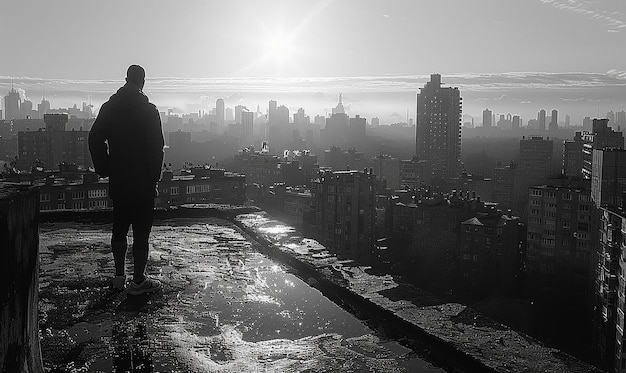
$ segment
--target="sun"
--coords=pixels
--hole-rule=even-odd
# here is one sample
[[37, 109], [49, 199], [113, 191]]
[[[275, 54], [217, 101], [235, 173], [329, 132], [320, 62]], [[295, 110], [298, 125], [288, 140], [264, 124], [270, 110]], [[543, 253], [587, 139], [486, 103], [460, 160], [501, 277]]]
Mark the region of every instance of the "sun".
[[291, 61], [296, 53], [296, 48], [291, 37], [281, 32], [277, 32], [268, 36], [265, 45], [268, 60], [269, 59], [279, 66]]

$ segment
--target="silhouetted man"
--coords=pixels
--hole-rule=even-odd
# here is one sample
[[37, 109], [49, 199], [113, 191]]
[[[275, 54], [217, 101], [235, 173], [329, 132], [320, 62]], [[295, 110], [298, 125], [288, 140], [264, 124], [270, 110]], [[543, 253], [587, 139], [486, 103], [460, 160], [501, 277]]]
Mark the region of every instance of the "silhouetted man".
[[109, 177], [109, 195], [113, 202], [114, 216], [111, 243], [115, 265], [115, 276], [111, 284], [115, 289], [123, 290], [126, 284], [125, 269], [125, 260], [127, 248], [126, 238], [131, 224], [133, 228], [133, 255], [134, 267], [133, 278], [128, 288], [128, 294], [137, 295], [157, 291], [162, 286], [158, 280], [145, 277], [144, 273], [148, 259], [149, 237], [153, 222], [154, 200], [157, 194], [156, 185], [160, 178], [164, 143], [160, 117], [157, 109], [142, 91], [145, 81], [145, 70], [137, 65], [131, 65], [127, 71], [126, 84], [110, 97], [109, 101], [103, 104], [89, 134], [89, 147], [96, 172], [102, 177]]

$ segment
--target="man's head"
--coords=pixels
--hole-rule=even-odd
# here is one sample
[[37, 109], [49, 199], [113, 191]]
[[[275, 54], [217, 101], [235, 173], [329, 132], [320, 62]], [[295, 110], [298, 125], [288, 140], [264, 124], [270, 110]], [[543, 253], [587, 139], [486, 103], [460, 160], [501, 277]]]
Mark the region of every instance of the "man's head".
[[141, 66], [137, 65], [130, 65], [127, 71], [126, 82], [137, 86], [140, 90], [144, 88], [143, 87], [145, 82], [145, 70]]

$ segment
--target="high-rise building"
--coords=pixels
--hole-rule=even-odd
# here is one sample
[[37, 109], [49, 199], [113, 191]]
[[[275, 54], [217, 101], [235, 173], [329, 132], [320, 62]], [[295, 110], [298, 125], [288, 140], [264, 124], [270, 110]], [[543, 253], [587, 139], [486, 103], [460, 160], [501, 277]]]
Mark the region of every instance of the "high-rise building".
[[43, 97], [41, 103], [38, 104], [37, 109], [39, 114], [39, 118], [43, 118], [45, 114], [46, 114], [50, 111], [51, 107], [50, 102]]
[[341, 99], [343, 98], [339, 94], [339, 101], [336, 107], [332, 109], [332, 115], [326, 119], [326, 123], [324, 128], [321, 132], [322, 145], [327, 148], [334, 146], [340, 147], [345, 146], [346, 142], [348, 139], [348, 133], [350, 125], [350, 118], [345, 112]]
[[583, 159], [583, 141], [581, 132], [576, 132], [573, 140], [565, 140], [564, 143], [563, 170], [564, 175], [571, 177], [582, 177]]
[[541, 109], [538, 113], [537, 122], [538, 120], [539, 130], [543, 131], [546, 130], [546, 113], [545, 109]]
[[246, 146], [253, 145], [254, 141], [254, 130], [253, 125], [254, 117], [254, 113], [246, 110], [241, 112], [241, 120], [242, 130], [241, 145]]
[[218, 132], [220, 133], [224, 132], [225, 128], [225, 107], [224, 100], [220, 98], [216, 100], [216, 119]]
[[599, 360], [601, 366], [605, 371], [618, 372], [624, 372], [626, 365], [626, 351], [624, 347], [624, 315], [626, 311], [625, 302], [625, 292], [626, 282], [623, 274], [626, 268], [624, 240], [626, 223], [626, 214], [623, 209], [606, 206], [599, 209], [600, 220], [599, 231], [599, 242], [595, 256], [597, 260], [595, 276], [595, 304], [593, 318], [592, 346], [596, 349], [596, 356]]
[[587, 116], [583, 118], [583, 122], [582, 123], [584, 132], [585, 131], [592, 131], [592, 123], [591, 118]]
[[431, 79], [420, 91], [417, 97], [416, 154], [419, 159], [427, 161], [434, 176], [445, 181], [460, 176], [461, 172], [461, 100], [459, 88], [441, 87], [441, 75], [432, 73]]
[[512, 118], [512, 130], [519, 130], [521, 122], [520, 116], [516, 115], [515, 114]]
[[618, 129], [618, 131], [621, 131], [626, 129], [626, 113], [625, 111], [621, 111], [616, 113], [616, 122]]
[[484, 109], [486, 110], [483, 110], [483, 122], [482, 126], [486, 128], [490, 128], [492, 125], [492, 111], [488, 109]]
[[270, 123], [275, 120], [276, 120], [275, 115], [276, 117], [277, 102], [273, 100], [271, 100], [269, 101], [268, 112], [268, 120]]
[[235, 112], [235, 123], [242, 123], [242, 118], [241, 118], [243, 109], [244, 110], [248, 110], [247, 109], [245, 106], [241, 105], [236, 105], [234, 110]]
[[350, 118], [349, 123], [349, 128], [347, 140], [349, 145], [361, 148], [365, 146], [366, 138], [366, 128], [367, 126], [366, 119], [356, 115], [354, 118]]
[[558, 130], [558, 111], [555, 109], [553, 109], [551, 114], [549, 128], [550, 131], [554, 131]]
[[592, 132], [583, 132], [583, 178], [587, 179], [591, 179], [593, 158], [593, 150], [609, 148], [622, 149], [624, 148], [624, 140], [622, 132], [615, 132], [612, 128], [608, 126], [608, 119], [593, 119]]
[[397, 159], [385, 154], [380, 154], [373, 158], [371, 163], [374, 174], [381, 180], [386, 181], [387, 188], [394, 190], [400, 189], [401, 181], [401, 160]]
[[544, 179], [552, 176], [552, 166], [553, 140], [545, 139], [540, 136], [532, 136], [529, 138], [523, 138], [520, 142], [520, 146], [519, 169], [528, 170], [533, 178], [534, 179]]
[[313, 183], [314, 196], [311, 207], [311, 212], [314, 222], [316, 238], [330, 251], [343, 258], [349, 258], [366, 263], [371, 260], [376, 237], [375, 232], [375, 215], [376, 177], [372, 172], [349, 171], [325, 172], [321, 178]]
[[608, 113], [607, 111], [606, 117], [608, 120], [608, 124], [611, 128], [616, 129], [617, 129], [616, 122], [615, 114], [613, 111], [609, 111]]
[[593, 158], [591, 182], [592, 198], [597, 207], [611, 206], [616, 207], [622, 206], [623, 199], [622, 196], [626, 189], [626, 150], [622, 149], [608, 148], [602, 149], [593, 149]]
[[551, 179], [548, 184], [529, 187], [528, 192], [528, 225], [526, 258], [528, 291], [536, 295], [553, 296], [554, 284], [563, 278], [574, 280], [577, 285], [571, 289], [590, 310], [592, 302], [593, 256], [593, 250], [597, 232], [593, 224], [593, 203], [590, 197], [591, 193], [589, 180]]
[[26, 119], [21, 117], [20, 107], [21, 105], [21, 100], [19, 92], [12, 87], [8, 94], [4, 97], [5, 107], [5, 120], [22, 119]]

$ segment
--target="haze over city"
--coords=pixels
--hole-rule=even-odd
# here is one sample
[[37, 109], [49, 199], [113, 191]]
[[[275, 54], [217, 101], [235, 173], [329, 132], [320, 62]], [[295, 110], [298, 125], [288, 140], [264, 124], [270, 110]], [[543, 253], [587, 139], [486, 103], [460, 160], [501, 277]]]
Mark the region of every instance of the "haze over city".
[[338, 93], [342, 91], [348, 114], [381, 118], [382, 125], [404, 121], [415, 116], [415, 94], [433, 72], [441, 73], [447, 85], [460, 87], [464, 101], [463, 113], [479, 119], [483, 109], [520, 115], [524, 121], [536, 116], [538, 109], [555, 109], [572, 116], [572, 123], [580, 124], [582, 117], [602, 115], [611, 110], [619, 110], [620, 99], [626, 95], [626, 51], [619, 46], [626, 44], [626, 5], [619, 0], [601, 1], [395, 1], [390, 3], [351, 0], [307, 2], [188, 1], [181, 4], [165, 1], [85, 3], [79, 1], [49, 2], [28, 1], [3, 3], [3, 14], [15, 14], [0, 25], [1, 35], [19, 35], [5, 38], [5, 49], [20, 58], [7, 58], [0, 62], [0, 90], [9, 91], [12, 81], [32, 102], [38, 102], [44, 93], [53, 106], [63, 107], [89, 100], [98, 108], [122, 80], [119, 72], [130, 63], [139, 63], [147, 70], [146, 92], [162, 111], [172, 107], [178, 113], [204, 111], [222, 96], [229, 106], [246, 105], [252, 110], [259, 104], [263, 111], [271, 98], [294, 110], [302, 106], [310, 115], [325, 115], [336, 105]]
[[3, 1], [1, 6], [0, 86], [0, 372], [69, 373], [88, 371], [143, 372], [267, 371], [278, 372], [519, 372], [626, 373], [626, 65], [626, 0], [121, 0]]

